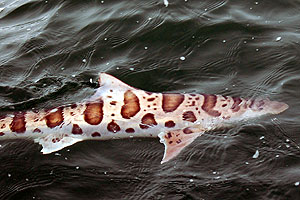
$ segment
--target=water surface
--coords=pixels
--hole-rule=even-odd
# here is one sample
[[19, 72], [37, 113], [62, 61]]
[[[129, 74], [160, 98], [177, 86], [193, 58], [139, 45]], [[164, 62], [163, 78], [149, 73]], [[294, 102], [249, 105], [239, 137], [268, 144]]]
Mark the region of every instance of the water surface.
[[40, 151], [41, 147], [31, 141], [23, 140], [0, 141], [0, 199], [90, 199], [98, 199], [300, 199], [300, 91], [299, 87], [300, 75], [300, 11], [300, 2], [295, 0], [277, 1], [168, 0], [169, 4], [166, 8], [163, 0], [88, 0], [84, 1], [68, 0], [2, 0], [0, 6], [0, 113], [6, 113], [37, 108], [39, 109], [82, 101], [94, 93], [98, 72], [106, 72], [135, 87], [154, 92], [183, 92], [208, 93], [247, 97], [267, 97], [273, 100], [286, 102], [291, 108], [279, 115], [261, 118], [257, 120], [241, 123], [229, 129], [210, 132], [200, 137], [175, 159], [165, 164], [160, 164], [163, 154], [163, 146], [158, 139], [133, 139], [109, 141], [85, 141], [49, 155], [42, 155]]

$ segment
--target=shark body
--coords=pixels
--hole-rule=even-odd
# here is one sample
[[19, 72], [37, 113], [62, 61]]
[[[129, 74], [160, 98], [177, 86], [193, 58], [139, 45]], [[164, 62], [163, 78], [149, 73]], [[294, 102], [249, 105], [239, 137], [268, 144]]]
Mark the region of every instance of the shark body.
[[224, 124], [231, 123], [268, 114], [277, 114], [282, 112], [288, 108], [287, 104], [267, 99], [247, 99], [243, 98], [209, 94], [201, 94], [157, 93], [147, 92], [130, 86], [122, 82], [116, 78], [106, 73], [101, 73], [99, 77], [99, 87], [94, 95], [87, 101], [80, 103], [58, 107], [50, 110], [30, 111], [14, 113], [10, 115], [0, 116], [0, 139], [19, 138], [32, 138], [36, 142], [43, 146], [41, 152], [45, 154], [54, 152], [78, 142], [85, 140], [104, 140], [135, 137], [159, 137], [165, 148], [163, 159], [161, 163], [166, 162], [178, 155], [182, 149], [187, 146], [206, 131], [216, 128], [222, 127]]

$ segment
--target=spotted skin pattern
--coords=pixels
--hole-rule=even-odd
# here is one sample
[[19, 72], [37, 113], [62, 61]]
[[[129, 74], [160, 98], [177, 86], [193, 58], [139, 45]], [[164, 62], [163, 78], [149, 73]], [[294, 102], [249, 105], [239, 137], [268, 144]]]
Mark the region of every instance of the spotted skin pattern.
[[[165, 139], [169, 139], [175, 133], [167, 131], [183, 130], [178, 132], [188, 135], [194, 126], [201, 127], [201, 130], [208, 130], [212, 128], [216, 128], [224, 123], [238, 121], [244, 119], [260, 116], [266, 114], [277, 114], [285, 110], [288, 106], [284, 103], [273, 101], [266, 99], [246, 99], [238, 97], [233, 97], [209, 94], [201, 94], [153, 93], [134, 88], [107, 74], [101, 73], [99, 79], [99, 88], [93, 96], [86, 102], [58, 107], [51, 110], [31, 111], [17, 113], [10, 115], [0, 116], [0, 139], [16, 138], [23, 137], [37, 139], [39, 143], [48, 144], [50, 140], [55, 145], [68, 146], [67, 140], [62, 140], [64, 137], [78, 140], [93, 139], [104, 140], [116, 138], [141, 137], [157, 137], [161, 132], [165, 132]], [[178, 140], [169, 140], [174, 145], [185, 138], [180, 136]], [[60, 147], [55, 146], [54, 150], [61, 149]], [[55, 138], [61, 138], [59, 141]], [[70, 142], [69, 146], [74, 143]]]

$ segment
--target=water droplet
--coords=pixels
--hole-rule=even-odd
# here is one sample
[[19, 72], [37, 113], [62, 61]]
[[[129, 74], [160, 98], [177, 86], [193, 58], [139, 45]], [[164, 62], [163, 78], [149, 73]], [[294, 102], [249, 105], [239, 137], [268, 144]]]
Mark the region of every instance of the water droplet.
[[224, 43], [226, 43], [226, 40], [221, 41]]
[[80, 167], [78, 166], [76, 166], [77, 171]]
[[169, 0], [164, 0], [164, 4], [167, 8], [169, 3], [168, 1]]
[[276, 38], [276, 40], [277, 42], [281, 40], [281, 37], [280, 36]]
[[277, 158], [280, 156], [278, 155], [274, 156]]
[[256, 5], [258, 5], [258, 2], [255, 2]]
[[149, 48], [146, 46], [143, 48], [146, 50]]
[[300, 184], [299, 180], [297, 183], [296, 181], [294, 185], [296, 186], [299, 186]]
[[8, 177], [11, 177], [11, 174], [8, 173]]
[[256, 150], [255, 154], [251, 157], [255, 159], [258, 158], [259, 154], [259, 152], [260, 151]]
[[195, 180], [191, 179], [190, 178], [189, 182], [193, 182]]
[[74, 77], [77, 75], [74, 74], [70, 76]]
[[265, 138], [266, 137], [262, 136], [259, 138], [261, 140]]
[[85, 59], [83, 59], [82, 62], [85, 63], [88, 61]]
[[103, 5], [104, 1], [102, 0], [101, 2]]
[[184, 58], [186, 57], [182, 56], [181, 55], [180, 60], [184, 61], [186, 59]]
[[246, 165], [250, 164], [248, 163], [250, 162], [245, 162]]
[[131, 67], [131, 68], [128, 69], [132, 71], [135, 69]]
[[93, 79], [91, 77], [89, 81], [91, 82], [89, 83], [93, 83]]

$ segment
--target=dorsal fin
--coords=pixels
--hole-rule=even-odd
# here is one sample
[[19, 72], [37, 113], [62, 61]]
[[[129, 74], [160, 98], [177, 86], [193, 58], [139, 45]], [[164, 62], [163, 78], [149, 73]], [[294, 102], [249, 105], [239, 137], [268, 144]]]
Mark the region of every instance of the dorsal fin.
[[134, 88], [125, 83], [113, 76], [103, 72], [102, 71], [99, 75], [98, 81], [99, 85], [99, 87], [111, 87], [109, 88], [118, 87], [128, 89], [134, 89]]
[[136, 88], [132, 87], [118, 79], [113, 76], [103, 72], [102, 71], [99, 75], [98, 84], [99, 82], [99, 87], [96, 92], [90, 99], [91, 101], [96, 100], [104, 94], [102, 93], [114, 92], [114, 90], [120, 92], [124, 92], [128, 90], [136, 90]]

